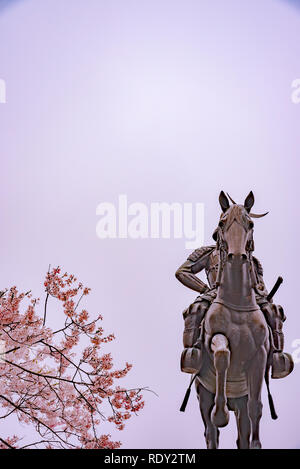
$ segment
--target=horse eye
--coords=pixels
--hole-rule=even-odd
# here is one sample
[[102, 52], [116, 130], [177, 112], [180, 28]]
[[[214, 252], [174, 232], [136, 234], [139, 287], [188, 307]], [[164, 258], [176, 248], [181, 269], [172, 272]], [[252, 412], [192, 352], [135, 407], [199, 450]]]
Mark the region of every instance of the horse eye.
[[221, 220], [219, 223], [219, 227], [222, 228], [223, 228], [225, 223], [223, 223], [225, 222]]
[[254, 226], [254, 224], [252, 220], [250, 220], [249, 223], [249, 227], [251, 230]]

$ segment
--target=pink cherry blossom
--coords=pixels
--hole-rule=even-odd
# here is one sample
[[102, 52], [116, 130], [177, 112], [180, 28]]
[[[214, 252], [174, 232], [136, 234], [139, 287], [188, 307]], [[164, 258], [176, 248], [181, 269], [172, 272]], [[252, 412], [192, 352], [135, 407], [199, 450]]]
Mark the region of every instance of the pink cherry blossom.
[[[127, 362], [122, 370], [114, 370], [111, 353], [101, 353], [102, 345], [115, 339], [113, 333], [105, 336], [103, 329], [98, 323], [103, 320], [101, 314], [92, 320], [86, 309], [80, 309], [81, 299], [90, 293], [90, 289], [77, 280], [75, 276], [64, 273], [57, 267], [48, 272], [44, 283], [46, 295], [44, 304], [33, 298], [31, 292], [19, 293], [16, 286], [0, 293], [0, 339], [5, 342], [5, 351], [0, 358], [0, 403], [2, 407], [1, 419], [15, 415], [20, 423], [30, 425], [36, 431], [36, 439], [30, 443], [24, 444], [22, 438], [23, 424], [16, 435], [0, 438], [0, 449], [16, 448], [113, 449], [121, 447], [121, 441], [112, 441], [110, 434], [101, 434], [101, 422], [105, 421], [113, 423], [117, 429], [122, 430], [127, 420], [143, 408], [144, 402], [141, 393], [144, 388], [138, 387], [130, 390], [115, 385], [115, 381], [126, 376], [133, 366]], [[61, 315], [61, 326], [55, 331], [46, 326], [47, 318], [47, 306], [52, 297], [60, 301], [61, 309], [56, 313]], [[106, 416], [102, 408], [106, 401], [109, 410]]]

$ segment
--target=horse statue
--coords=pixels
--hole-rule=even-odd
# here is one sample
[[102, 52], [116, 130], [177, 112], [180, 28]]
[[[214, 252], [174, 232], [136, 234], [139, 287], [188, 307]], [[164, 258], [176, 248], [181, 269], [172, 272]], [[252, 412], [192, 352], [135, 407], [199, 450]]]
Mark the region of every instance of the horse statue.
[[[259, 430], [262, 408], [261, 394], [264, 377], [266, 381], [272, 418], [277, 418], [269, 388], [269, 370], [274, 364], [273, 357], [277, 352], [281, 366], [279, 370], [274, 366], [272, 377], [277, 378], [286, 376], [294, 369], [291, 355], [282, 353], [283, 343], [275, 342], [273, 337], [270, 317], [263, 308], [273, 303], [262, 281], [262, 269], [258, 260], [252, 255], [254, 248], [252, 218], [266, 215], [255, 215], [250, 212], [254, 202], [254, 197], [251, 191], [242, 205], [237, 204], [230, 198], [232, 206], [222, 190], [219, 197], [222, 212], [218, 226], [213, 236], [217, 245], [196, 250], [176, 273], [176, 277], [187, 286], [204, 294], [199, 301], [194, 303], [186, 315], [189, 321], [185, 333], [200, 329], [200, 334], [195, 344], [194, 338], [184, 351], [181, 366], [182, 370], [194, 374], [181, 409], [185, 409], [192, 382], [195, 382], [201, 413], [205, 428], [205, 436], [208, 449], [217, 449], [219, 442], [219, 428], [226, 426], [229, 421], [229, 411], [233, 411], [236, 418], [238, 432], [237, 447], [241, 449], [261, 449], [261, 444]], [[206, 287], [194, 274], [205, 267], [212, 288]], [[281, 323], [285, 319], [282, 308], [271, 305], [274, 311], [280, 311]], [[278, 338], [282, 332], [280, 327], [274, 337]], [[202, 308], [202, 315], [199, 321], [199, 303]], [[208, 307], [203, 315], [203, 301]], [[195, 324], [191, 326], [191, 320], [198, 317]]]

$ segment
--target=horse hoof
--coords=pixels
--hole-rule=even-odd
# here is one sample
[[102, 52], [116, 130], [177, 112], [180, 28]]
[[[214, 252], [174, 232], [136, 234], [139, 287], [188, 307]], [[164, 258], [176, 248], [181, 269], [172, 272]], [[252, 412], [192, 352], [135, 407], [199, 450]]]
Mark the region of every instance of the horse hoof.
[[260, 441], [258, 440], [254, 440], [251, 442], [250, 449], [261, 449], [262, 446]]
[[223, 408], [217, 407], [215, 405], [211, 413], [211, 420], [213, 424], [217, 427], [224, 427], [228, 424], [229, 420], [229, 412], [227, 407], [226, 404]]

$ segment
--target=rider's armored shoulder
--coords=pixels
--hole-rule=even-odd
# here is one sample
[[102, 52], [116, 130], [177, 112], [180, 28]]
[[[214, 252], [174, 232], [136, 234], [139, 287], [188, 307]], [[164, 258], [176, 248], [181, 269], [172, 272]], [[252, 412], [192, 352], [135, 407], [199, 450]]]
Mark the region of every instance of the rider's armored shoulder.
[[263, 276], [263, 268], [261, 263], [257, 258], [253, 256], [253, 260], [257, 271], [258, 275]]
[[212, 252], [215, 248], [215, 246], [203, 246], [203, 247], [196, 249], [194, 252], [189, 255], [187, 259], [194, 262], [198, 261], [200, 259], [206, 255]]

